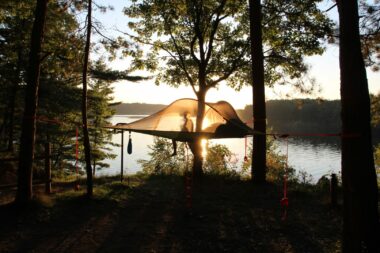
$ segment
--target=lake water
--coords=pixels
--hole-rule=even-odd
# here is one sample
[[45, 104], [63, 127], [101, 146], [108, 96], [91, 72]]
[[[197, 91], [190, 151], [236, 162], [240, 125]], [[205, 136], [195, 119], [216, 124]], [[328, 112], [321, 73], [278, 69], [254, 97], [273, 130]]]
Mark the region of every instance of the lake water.
[[[341, 166], [341, 156], [339, 140], [335, 137], [318, 138], [314, 137], [308, 138], [289, 138], [288, 143], [288, 160], [289, 166], [293, 167], [296, 171], [304, 171], [311, 175], [314, 183], [322, 176], [326, 174], [339, 173]], [[128, 140], [128, 132], [124, 132], [124, 174], [133, 174], [141, 170], [140, 166], [137, 161], [140, 159], [149, 159], [148, 154], [149, 150], [148, 146], [153, 144], [153, 136], [142, 134], [132, 132], [133, 153], [130, 155], [126, 152]], [[210, 140], [210, 143], [217, 143], [227, 145], [230, 150], [235, 154], [237, 163], [241, 167], [243, 161], [245, 150], [245, 139], [224, 139], [222, 140]], [[111, 175], [120, 174], [120, 161], [121, 147], [114, 147], [114, 153], [118, 156], [113, 160], [105, 160], [110, 164], [110, 168], [97, 171], [97, 175]], [[134, 121], [144, 116], [116, 115], [111, 118], [112, 125], [120, 122], [127, 123]], [[284, 139], [277, 139], [275, 143], [278, 153], [282, 154], [286, 154], [286, 148], [287, 144]], [[113, 134], [113, 142], [121, 144], [121, 133]], [[253, 139], [249, 138], [250, 142]]]

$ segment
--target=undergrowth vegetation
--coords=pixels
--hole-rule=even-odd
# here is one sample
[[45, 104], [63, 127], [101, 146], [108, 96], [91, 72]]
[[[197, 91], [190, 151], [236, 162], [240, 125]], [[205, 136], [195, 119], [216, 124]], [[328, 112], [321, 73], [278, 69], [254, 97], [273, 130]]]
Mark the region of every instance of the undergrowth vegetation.
[[[182, 175], [187, 171], [191, 170], [193, 157], [186, 143], [180, 142], [177, 146], [176, 155], [173, 155], [173, 145], [171, 141], [164, 138], [155, 137], [153, 145], [148, 146], [150, 152], [148, 153], [149, 159], [139, 160], [142, 168], [142, 173], [151, 174], [172, 175], [170, 174]], [[205, 146], [206, 150], [203, 168], [206, 175], [224, 176], [226, 177], [246, 180], [250, 179], [252, 144], [250, 144], [247, 159], [242, 161], [238, 161], [235, 154], [225, 145], [211, 143], [207, 142]], [[274, 138], [269, 137], [267, 143], [267, 180], [273, 183], [280, 184], [283, 182], [285, 174], [288, 182], [297, 182], [304, 185], [311, 184], [313, 180], [312, 176], [305, 171], [300, 171], [296, 173], [295, 169], [287, 166], [286, 156], [279, 153], [275, 142]]]

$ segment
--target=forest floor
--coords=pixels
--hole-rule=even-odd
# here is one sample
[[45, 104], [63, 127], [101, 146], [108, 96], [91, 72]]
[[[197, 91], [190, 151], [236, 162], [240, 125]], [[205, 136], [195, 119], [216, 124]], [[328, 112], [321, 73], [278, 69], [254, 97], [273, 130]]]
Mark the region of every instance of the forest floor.
[[330, 207], [328, 201], [328, 192], [313, 186], [291, 185], [288, 193], [289, 205], [286, 219], [282, 220], [283, 210], [279, 203], [282, 197], [282, 187], [274, 184], [254, 185], [250, 182], [219, 177], [206, 177], [192, 185], [192, 208], [187, 208], [184, 177], [176, 176], [135, 176], [121, 184], [114, 178], [101, 178], [96, 180], [94, 196], [91, 200], [85, 197], [85, 185], [81, 185], [81, 190], [75, 191], [72, 183], [53, 183], [54, 194], [44, 195], [42, 187], [35, 187], [35, 199], [31, 205], [21, 210], [11, 203], [14, 196], [14, 190], [0, 191], [0, 252], [53, 252], [57, 253], [68, 252], [199, 252], [339, 252], [342, 222], [341, 211]]

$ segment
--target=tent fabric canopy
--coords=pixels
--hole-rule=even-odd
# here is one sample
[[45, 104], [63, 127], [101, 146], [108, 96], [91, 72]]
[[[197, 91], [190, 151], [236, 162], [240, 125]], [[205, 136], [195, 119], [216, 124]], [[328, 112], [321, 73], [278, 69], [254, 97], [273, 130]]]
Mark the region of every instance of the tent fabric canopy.
[[228, 102], [222, 101], [215, 103], [205, 103], [205, 113], [202, 130], [199, 132], [195, 132], [195, 125], [198, 105], [198, 101], [194, 99], [186, 98], [177, 100], [172, 103], [165, 108], [151, 115], [136, 121], [129, 123], [119, 123], [113, 126], [106, 127], [108, 128], [131, 131], [158, 136], [173, 139], [179, 141], [191, 141], [197, 138], [213, 139], [222, 138], [241, 138], [247, 135], [253, 135], [253, 129], [242, 122], [233, 108]]

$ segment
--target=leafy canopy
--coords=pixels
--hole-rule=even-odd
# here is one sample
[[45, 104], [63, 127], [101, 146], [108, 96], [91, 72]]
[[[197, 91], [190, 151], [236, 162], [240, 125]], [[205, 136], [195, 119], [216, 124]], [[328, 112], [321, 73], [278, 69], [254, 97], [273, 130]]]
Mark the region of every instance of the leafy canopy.
[[379, 71], [380, 67], [380, 0], [369, 1], [361, 0], [359, 7], [361, 39], [362, 45], [362, 50], [364, 58], [366, 65], [371, 67], [373, 71]]
[[[131, 5], [124, 10], [125, 14], [133, 18], [128, 27], [135, 33], [133, 38], [138, 42], [149, 46], [144, 56], [142, 52], [135, 54], [134, 64], [137, 69], [143, 68], [157, 72], [156, 83], [165, 82], [176, 87], [182, 84], [194, 86], [201, 85], [204, 77], [206, 90], [225, 80], [232, 87], [238, 89], [244, 84], [249, 84], [249, 21], [246, 1], [181, 0], [161, 1], [142, 1], [134, 0]], [[303, 91], [307, 91], [303, 77], [308, 68], [304, 61], [304, 56], [323, 53], [323, 40], [331, 31], [332, 23], [323, 12], [318, 9], [316, 4], [320, 0], [297, 0], [291, 1], [263, 0], [263, 41], [266, 81], [267, 85], [292, 83]]]
[[230, 1], [226, 0], [218, 1], [210, 0], [206, 1], [202, 0], [140, 1], [133, 0], [130, 6], [124, 9], [125, 14], [134, 19], [129, 24], [129, 28], [135, 32], [134, 40], [149, 47], [143, 61], [142, 52], [134, 59], [135, 69], [145, 68], [157, 72], [156, 84], [165, 82], [175, 87], [183, 84], [192, 86], [195, 92], [202, 88], [205, 92], [222, 81], [227, 80], [232, 87], [238, 87], [239, 83], [236, 78], [227, 79], [232, 76], [241, 77], [237, 70], [247, 64], [246, 56], [248, 52], [247, 35], [240, 21], [245, 11], [246, 2], [242, 0]]
[[327, 15], [317, 8], [317, 3], [322, 0], [295, 0], [291, 1], [271, 0], [263, 0], [263, 42], [265, 70], [265, 81], [267, 85], [280, 84], [293, 84], [303, 92], [307, 92], [309, 88], [314, 88], [307, 84], [313, 80], [304, 79], [304, 73], [307, 73], [308, 67], [304, 61], [304, 57], [323, 53], [324, 49], [323, 42], [326, 37], [330, 34], [333, 25], [332, 21], [328, 19]]

